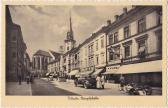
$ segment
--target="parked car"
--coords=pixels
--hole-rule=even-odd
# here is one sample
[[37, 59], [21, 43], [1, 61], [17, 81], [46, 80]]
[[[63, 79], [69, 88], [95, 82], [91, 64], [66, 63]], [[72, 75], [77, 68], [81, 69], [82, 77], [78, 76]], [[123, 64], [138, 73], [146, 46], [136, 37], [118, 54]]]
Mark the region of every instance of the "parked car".
[[75, 86], [81, 85], [85, 88], [87, 89], [90, 88], [96, 88], [96, 79], [90, 76], [79, 76], [81, 77], [76, 77], [74, 81]]

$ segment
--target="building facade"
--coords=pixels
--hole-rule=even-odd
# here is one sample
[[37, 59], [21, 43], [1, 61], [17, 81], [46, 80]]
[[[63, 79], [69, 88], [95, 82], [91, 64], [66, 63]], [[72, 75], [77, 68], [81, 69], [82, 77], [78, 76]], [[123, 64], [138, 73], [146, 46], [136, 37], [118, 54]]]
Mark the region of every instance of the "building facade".
[[30, 58], [27, 52], [26, 52], [24, 56], [24, 66], [25, 66], [24, 70], [25, 74], [24, 79], [26, 78], [26, 75], [30, 75], [31, 73], [31, 63]]
[[6, 81], [18, 81], [18, 77], [19, 78], [23, 79], [25, 73], [24, 72], [24, 55], [26, 51], [26, 47], [27, 48], [25, 43], [24, 42], [22, 34], [21, 27], [18, 25], [14, 23], [13, 22], [11, 16], [10, 11], [8, 6], [6, 6]]
[[38, 76], [41, 77], [41, 76], [45, 76], [45, 75], [47, 72], [47, 65], [52, 59], [52, 58], [49, 52], [44, 51], [42, 50], [38, 50], [34, 55], [33, 53], [32, 62], [32, 67], [33, 71], [37, 77]]
[[62, 61], [63, 57], [62, 59], [63, 54], [61, 52], [59, 53], [53, 51], [49, 51], [51, 56], [52, 56], [52, 57], [51, 61], [47, 64], [48, 72], [49, 73], [53, 73], [57, 75], [61, 75], [61, 74], [63, 70], [62, 69]]
[[132, 82], [136, 83], [147, 84], [157, 86], [161, 86], [162, 82], [162, 23], [161, 16], [162, 8], [159, 6], [137, 6], [128, 11], [125, 7], [123, 10], [123, 12], [121, 15], [117, 15], [115, 16], [115, 20], [109, 27], [108, 25], [107, 34], [107, 62], [106, 73], [109, 80], [113, 80], [114, 82], [118, 82], [119, 78], [120, 74], [121, 75], [125, 76], [126, 82], [130, 83]]

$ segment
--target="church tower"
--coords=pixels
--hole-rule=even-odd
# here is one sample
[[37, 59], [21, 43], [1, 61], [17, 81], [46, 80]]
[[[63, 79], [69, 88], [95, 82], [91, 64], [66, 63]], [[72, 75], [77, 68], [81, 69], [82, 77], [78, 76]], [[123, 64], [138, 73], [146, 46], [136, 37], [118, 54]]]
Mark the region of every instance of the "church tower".
[[70, 14], [70, 20], [69, 18], [70, 26], [69, 31], [67, 33], [66, 39], [64, 40], [65, 44], [65, 52], [69, 51], [73, 48], [75, 47], [76, 40], [75, 42], [72, 28], [71, 13]]

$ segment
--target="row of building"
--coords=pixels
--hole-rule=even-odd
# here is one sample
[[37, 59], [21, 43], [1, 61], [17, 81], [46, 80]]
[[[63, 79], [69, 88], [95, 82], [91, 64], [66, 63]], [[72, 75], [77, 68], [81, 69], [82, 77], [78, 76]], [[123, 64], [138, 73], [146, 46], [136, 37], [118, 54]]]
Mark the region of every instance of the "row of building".
[[6, 48], [6, 81], [18, 81], [18, 77], [19, 78], [22, 80], [24, 80], [27, 74], [30, 74], [31, 69], [30, 58], [27, 52], [26, 51], [27, 48], [25, 43], [23, 39], [22, 33], [20, 25], [16, 24], [12, 21], [12, 19], [9, 8], [10, 7], [6, 6], [6, 46], [5, 44]]
[[[100, 73], [104, 74], [106, 76], [106, 80], [110, 82], [118, 82], [120, 75], [124, 76], [127, 82], [141, 83], [156, 86], [162, 86], [162, 6], [133, 6], [128, 12], [127, 8], [123, 8], [123, 13], [114, 17], [115, 21], [113, 22], [110, 20], [107, 21], [107, 24], [102, 27], [97, 31], [93, 33], [83, 42], [77, 46], [75, 46], [76, 44], [73, 33], [71, 17], [70, 18], [70, 28], [64, 41], [64, 47], [62, 46], [60, 47], [60, 51], [59, 53], [52, 51], [47, 52], [39, 50], [34, 54], [32, 64], [33, 62], [33, 68], [35, 72], [42, 72], [41, 75], [44, 75], [48, 72], [52, 72], [56, 73], [60, 75], [64, 75], [73, 76], [79, 73], [84, 74], [89, 74], [96, 75]], [[48, 64], [43, 67], [44, 64]]]

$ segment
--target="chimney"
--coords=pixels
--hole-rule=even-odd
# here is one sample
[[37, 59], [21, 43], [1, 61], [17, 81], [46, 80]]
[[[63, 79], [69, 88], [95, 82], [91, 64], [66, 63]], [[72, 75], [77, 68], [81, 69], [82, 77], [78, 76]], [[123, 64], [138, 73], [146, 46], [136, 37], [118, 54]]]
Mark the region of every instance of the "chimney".
[[115, 20], [116, 22], [119, 18], [119, 15], [115, 15]]
[[107, 26], [111, 25], [111, 20], [107, 20]]
[[127, 8], [125, 8], [127, 7], [123, 8], [123, 13], [126, 14], [127, 14]]

